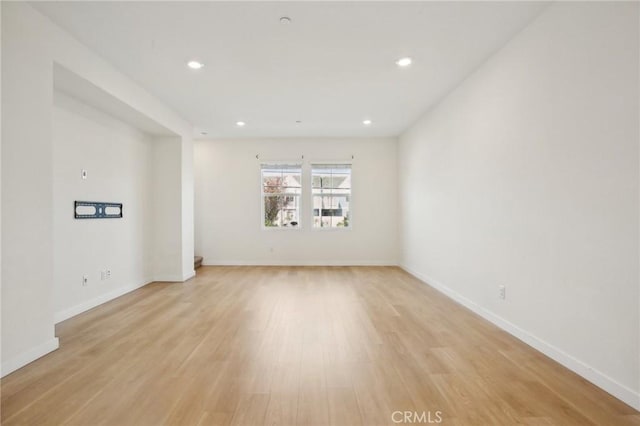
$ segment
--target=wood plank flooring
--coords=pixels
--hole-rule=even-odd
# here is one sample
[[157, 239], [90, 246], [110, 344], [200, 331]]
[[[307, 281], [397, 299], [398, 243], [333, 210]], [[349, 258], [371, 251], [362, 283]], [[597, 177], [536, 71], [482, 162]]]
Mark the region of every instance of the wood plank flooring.
[[60, 324], [56, 328], [62, 348], [2, 379], [2, 425], [154, 426], [159, 425], [393, 425], [408, 412], [413, 423], [442, 420], [443, 425], [640, 425], [639, 413], [399, 269], [391, 267], [201, 267], [196, 278], [183, 284], [154, 283]]

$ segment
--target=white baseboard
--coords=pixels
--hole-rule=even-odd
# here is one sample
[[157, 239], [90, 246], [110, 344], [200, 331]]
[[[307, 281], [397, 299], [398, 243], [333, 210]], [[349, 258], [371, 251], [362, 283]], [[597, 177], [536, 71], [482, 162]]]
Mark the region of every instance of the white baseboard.
[[156, 282], [183, 282], [195, 276], [195, 271], [191, 272], [193, 273], [188, 273], [184, 275], [170, 274], [164, 274], [156, 276], [153, 281]]
[[54, 321], [56, 324], [93, 308], [114, 299], [144, 286], [150, 283], [150, 280], [144, 280], [144, 283], [125, 286], [116, 289], [92, 299], [86, 301], [72, 307], [56, 313], [54, 315]]
[[312, 260], [204, 260], [202, 265], [205, 266], [397, 266], [396, 261], [379, 260], [381, 261], [355, 260], [350, 261], [338, 260], [320, 260], [316, 261]]
[[578, 359], [490, 311], [441, 283], [404, 265], [398, 265], [405, 271], [469, 309], [530, 346], [552, 359], [634, 408], [640, 411], [640, 393], [622, 384]]
[[57, 337], [55, 337], [31, 349], [26, 351], [15, 357], [6, 361], [3, 361], [0, 367], [1, 373], [0, 371], [1, 377], [3, 377], [34, 361], [43, 356], [59, 348], [59, 341]]

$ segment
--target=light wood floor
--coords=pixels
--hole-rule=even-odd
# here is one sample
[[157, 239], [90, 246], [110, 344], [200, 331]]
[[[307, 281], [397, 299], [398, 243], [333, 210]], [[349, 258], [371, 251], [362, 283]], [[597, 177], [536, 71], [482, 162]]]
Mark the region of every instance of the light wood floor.
[[426, 412], [436, 422], [440, 410], [444, 425], [640, 425], [640, 414], [397, 268], [364, 267], [202, 267], [196, 278], [184, 284], [154, 283], [56, 326], [62, 348], [2, 379], [2, 425], [180, 425], [384, 425], [403, 418], [394, 411]]

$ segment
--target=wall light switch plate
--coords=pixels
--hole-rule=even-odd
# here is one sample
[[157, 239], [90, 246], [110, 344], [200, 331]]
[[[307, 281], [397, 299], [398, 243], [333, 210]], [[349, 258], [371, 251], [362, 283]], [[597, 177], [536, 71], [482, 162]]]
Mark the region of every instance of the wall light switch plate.
[[88, 175], [87, 174], [87, 170], [83, 169], [81, 172], [81, 178], [84, 180], [86, 180]]

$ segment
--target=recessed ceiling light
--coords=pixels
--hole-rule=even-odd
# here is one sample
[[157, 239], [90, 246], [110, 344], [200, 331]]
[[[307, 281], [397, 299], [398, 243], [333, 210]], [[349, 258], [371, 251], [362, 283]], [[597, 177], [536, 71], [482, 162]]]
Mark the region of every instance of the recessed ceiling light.
[[208, 134], [209, 133], [205, 131], [201, 131], [200, 134], [203, 135], [203, 136]]
[[241, 127], [245, 126], [247, 124], [243, 121], [237, 121], [236, 124], [236, 126]]
[[303, 122], [300, 120], [296, 120], [297, 125], [298, 124], [301, 124]]
[[412, 64], [412, 58], [408, 57], [404, 57], [397, 60], [396, 63], [399, 67], [407, 67]]
[[290, 17], [284, 16], [279, 19], [279, 20], [281, 24], [286, 25], [290, 24], [292, 21]]
[[192, 60], [187, 63], [187, 66], [192, 69], [200, 69], [204, 67], [204, 64], [198, 61]]
[[363, 121], [363, 124], [367, 126], [368, 126], [372, 124], [372, 120], [367, 119]]

